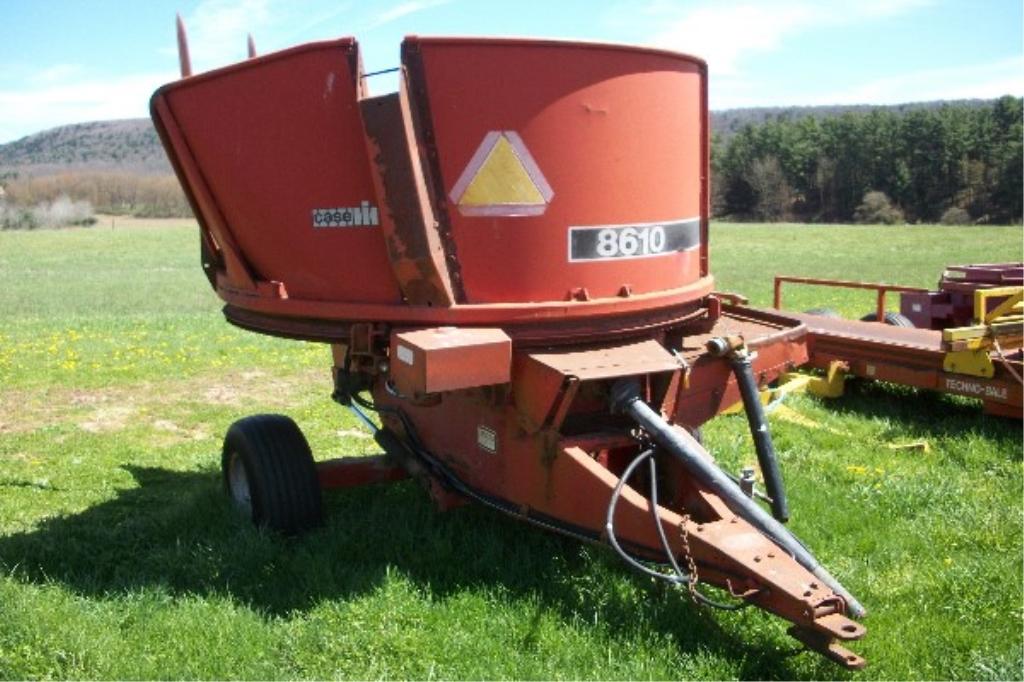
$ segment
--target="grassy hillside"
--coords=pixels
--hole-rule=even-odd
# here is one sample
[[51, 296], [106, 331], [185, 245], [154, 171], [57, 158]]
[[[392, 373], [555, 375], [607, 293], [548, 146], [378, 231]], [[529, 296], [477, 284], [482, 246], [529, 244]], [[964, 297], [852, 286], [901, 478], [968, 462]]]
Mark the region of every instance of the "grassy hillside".
[[[330, 401], [327, 348], [244, 333], [227, 325], [199, 267], [197, 230], [185, 220], [146, 224], [119, 219], [87, 230], [0, 234], [0, 568], [0, 678], [127, 678], [962, 679], [1020, 679], [1022, 667], [1022, 483], [1020, 423], [984, 417], [975, 403], [859, 382], [835, 402], [795, 396], [771, 420], [790, 495], [794, 530], [869, 610], [868, 636], [855, 648], [870, 660], [865, 672], [851, 675], [794, 645], [781, 622], [753, 609], [730, 614], [698, 610], [683, 595], [654, 589], [600, 548], [579, 546], [473, 506], [439, 514], [413, 482], [327, 494], [327, 525], [312, 535], [289, 541], [253, 529], [233, 513], [219, 488], [219, 439], [232, 420], [254, 412], [283, 411], [298, 420], [319, 458], [374, 453], [376, 448], [353, 419]], [[757, 303], [768, 302], [774, 272], [933, 284], [943, 264], [1020, 258], [1021, 228], [913, 228], [715, 225], [712, 261], [721, 289], [746, 292]], [[754, 457], [744, 418], [722, 416], [705, 427], [705, 442], [731, 471]], [[809, 290], [792, 298], [797, 309], [826, 302], [853, 317], [872, 307], [858, 296], [813, 295]], [[889, 447], [927, 441], [928, 451]]]

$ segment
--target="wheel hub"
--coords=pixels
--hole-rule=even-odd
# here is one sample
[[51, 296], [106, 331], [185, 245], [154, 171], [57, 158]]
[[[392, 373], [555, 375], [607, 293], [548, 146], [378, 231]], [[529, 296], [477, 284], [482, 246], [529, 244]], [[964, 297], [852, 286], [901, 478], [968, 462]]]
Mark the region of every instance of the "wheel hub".
[[252, 517], [252, 506], [251, 495], [247, 472], [243, 461], [237, 452], [231, 452], [228, 469], [228, 484], [231, 497], [237, 508], [249, 517]]

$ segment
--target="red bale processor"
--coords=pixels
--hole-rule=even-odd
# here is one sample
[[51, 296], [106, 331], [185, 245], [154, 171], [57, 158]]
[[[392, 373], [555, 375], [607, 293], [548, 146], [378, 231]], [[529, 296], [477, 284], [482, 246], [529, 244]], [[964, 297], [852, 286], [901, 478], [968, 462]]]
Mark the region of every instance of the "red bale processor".
[[[160, 88], [152, 98], [152, 118], [202, 228], [202, 263], [231, 323], [256, 332], [332, 344], [334, 398], [362, 419], [386, 454], [316, 462], [295, 422], [280, 416], [251, 416], [233, 424], [224, 442], [223, 467], [227, 490], [255, 522], [292, 534], [315, 525], [321, 516], [321, 489], [419, 477], [441, 509], [472, 501], [574, 538], [608, 545], [635, 570], [689, 590], [698, 602], [722, 607], [698, 590], [698, 581], [727, 591], [730, 608], [752, 604], [791, 622], [791, 635], [845, 667], [860, 668], [865, 661], [838, 643], [863, 637], [863, 608], [786, 528], [786, 494], [756, 389], [807, 360], [803, 323], [783, 314], [732, 305], [728, 295], [715, 295], [709, 259], [707, 65], [690, 56], [653, 49], [551, 41], [408, 37], [402, 42], [399, 92], [370, 96], [354, 38], [307, 44], [192, 77], [182, 33], [183, 79]], [[750, 477], [740, 481], [719, 468], [694, 434], [701, 424], [741, 399], [747, 411], [770, 511], [754, 499]]]

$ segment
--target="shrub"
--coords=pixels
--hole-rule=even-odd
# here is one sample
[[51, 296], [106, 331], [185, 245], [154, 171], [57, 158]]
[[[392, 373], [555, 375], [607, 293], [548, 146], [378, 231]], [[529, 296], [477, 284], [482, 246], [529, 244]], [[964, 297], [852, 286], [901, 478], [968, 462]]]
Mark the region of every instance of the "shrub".
[[11, 181], [6, 187], [7, 202], [20, 206], [33, 206], [45, 201], [54, 202], [64, 195], [78, 201], [88, 201], [98, 212], [118, 215], [133, 214], [142, 217], [191, 217], [191, 210], [174, 175], [149, 176], [124, 173], [80, 171], [55, 175], [27, 177]]
[[70, 226], [87, 226], [95, 224], [96, 220], [90, 203], [86, 201], [74, 201], [63, 195], [51, 202], [44, 201], [31, 208], [0, 205], [0, 229], [23, 229], [56, 228]]
[[0, 203], [0, 230], [25, 230], [36, 229], [39, 225], [35, 218], [32, 209], [28, 208], [18, 208]]
[[946, 210], [942, 215], [940, 219], [941, 224], [946, 225], [968, 225], [972, 223], [969, 212], [959, 206], [953, 206]]
[[878, 191], [869, 191], [864, 196], [861, 203], [856, 209], [854, 215], [855, 222], [865, 224], [898, 224], [906, 222], [903, 211], [893, 205], [885, 193]]

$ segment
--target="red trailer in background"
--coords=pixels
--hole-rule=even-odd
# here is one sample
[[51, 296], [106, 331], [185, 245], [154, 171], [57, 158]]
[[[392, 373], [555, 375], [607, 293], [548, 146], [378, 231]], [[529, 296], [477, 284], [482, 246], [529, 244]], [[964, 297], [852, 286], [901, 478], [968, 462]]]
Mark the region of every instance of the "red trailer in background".
[[[831, 380], [817, 392], [833, 397], [841, 394], [844, 374], [980, 399], [986, 412], [1021, 420], [1024, 407], [1024, 353], [1021, 349], [1024, 342], [1024, 263], [949, 266], [944, 270], [936, 291], [894, 285], [776, 275], [774, 286], [774, 308], [782, 308], [783, 284], [792, 283], [876, 291], [876, 310], [858, 321], [846, 320], [821, 309], [793, 315], [805, 322], [808, 334], [809, 365], [827, 371]], [[886, 312], [886, 293], [899, 292], [901, 297], [900, 314]]]

